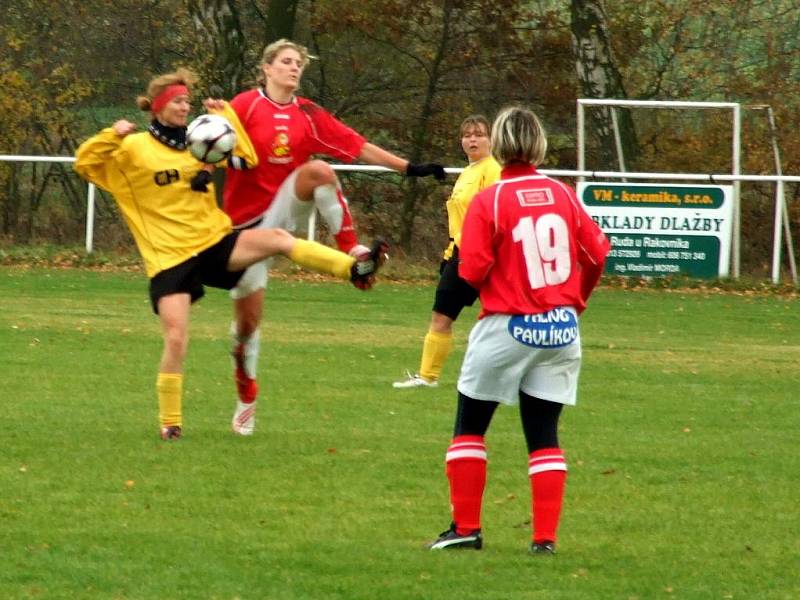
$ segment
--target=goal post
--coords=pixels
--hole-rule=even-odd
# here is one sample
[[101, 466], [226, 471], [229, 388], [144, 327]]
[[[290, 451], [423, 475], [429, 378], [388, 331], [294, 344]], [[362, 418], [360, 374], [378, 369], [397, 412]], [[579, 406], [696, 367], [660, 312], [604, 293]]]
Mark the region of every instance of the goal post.
[[[611, 108], [613, 116], [615, 107], [631, 107], [661, 109], [730, 109], [732, 113], [732, 164], [731, 175], [735, 177], [741, 174], [741, 104], [731, 102], [669, 101], [600, 99], [589, 99], [583, 98], [577, 100], [577, 133], [578, 171], [585, 171], [585, 106], [605, 106]], [[732, 276], [737, 280], [740, 275], [740, 244], [741, 234], [740, 191], [741, 183], [739, 179], [733, 179], [732, 257]], [[624, 158], [621, 154], [621, 144], [617, 141], [617, 150], [621, 165], [620, 170], [624, 171]], [[620, 137], [615, 127], [615, 137]], [[578, 179], [583, 182], [584, 177]]]

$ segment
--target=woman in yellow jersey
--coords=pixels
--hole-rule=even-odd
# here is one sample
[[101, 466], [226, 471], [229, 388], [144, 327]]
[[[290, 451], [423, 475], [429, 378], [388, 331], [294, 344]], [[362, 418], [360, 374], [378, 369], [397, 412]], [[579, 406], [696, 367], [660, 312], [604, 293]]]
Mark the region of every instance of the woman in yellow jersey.
[[466, 118], [460, 126], [461, 146], [470, 163], [458, 177], [447, 205], [450, 242], [444, 253], [429, 329], [424, 339], [421, 363], [417, 373], [407, 372], [405, 380], [394, 382], [393, 387], [401, 389], [424, 387], [436, 387], [445, 362], [452, 348], [452, 326], [463, 308], [473, 305], [478, 296], [478, 292], [458, 276], [458, 250], [463, 222], [470, 202], [476, 193], [493, 184], [500, 177], [500, 166], [490, 153], [489, 121], [482, 115], [473, 115]]
[[[75, 169], [80, 175], [113, 195], [135, 240], [150, 280], [150, 296], [153, 309], [161, 321], [164, 343], [156, 386], [159, 405], [160, 434], [162, 439], [178, 439], [182, 433], [182, 411], [183, 363], [187, 351], [190, 304], [204, 295], [204, 285], [231, 290], [249, 265], [274, 255], [283, 254], [300, 265], [348, 280], [361, 289], [370, 288], [386, 251], [384, 242], [376, 242], [368, 255], [362, 260], [313, 242], [297, 239], [282, 229], [254, 229], [233, 233], [230, 218], [218, 207], [208, 173], [186, 148], [186, 127], [191, 105], [191, 87], [197, 82], [194, 74], [184, 69], [156, 77], [150, 83], [146, 94], [136, 99], [139, 108], [152, 114], [153, 119], [147, 132], [135, 133], [135, 124], [121, 119], [83, 143], [78, 149]], [[206, 108], [227, 118], [236, 130], [237, 146], [228, 164], [234, 168], [248, 168], [257, 165], [257, 156], [235, 113], [225, 101], [208, 99], [204, 103]]]

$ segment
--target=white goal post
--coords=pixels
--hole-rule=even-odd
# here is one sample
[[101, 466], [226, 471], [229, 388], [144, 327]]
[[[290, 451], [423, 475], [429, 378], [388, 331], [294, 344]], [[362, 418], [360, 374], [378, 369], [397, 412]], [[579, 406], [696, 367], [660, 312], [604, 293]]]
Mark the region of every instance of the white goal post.
[[[616, 115], [615, 108], [622, 107], [685, 109], [730, 109], [732, 113], [732, 166], [731, 175], [739, 175], [741, 166], [741, 104], [731, 102], [667, 101], [623, 100], [609, 99], [577, 99], [577, 135], [578, 171], [585, 171], [585, 106], [605, 106], [611, 108], [616, 148], [621, 172], [626, 170]], [[741, 234], [740, 211], [740, 180], [735, 179], [733, 185], [732, 275], [737, 280], [740, 275], [740, 246]], [[655, 173], [653, 179], [659, 179]]]
[[730, 178], [714, 175], [651, 173], [653, 179], [669, 179], [705, 180], [712, 183], [728, 180], [733, 182], [733, 194], [732, 271], [734, 279], [740, 277], [741, 235], [741, 181], [757, 181], [753, 176], [741, 176], [741, 122], [742, 108], [767, 111], [768, 121], [776, 172], [776, 176], [769, 179], [776, 183], [773, 240], [772, 283], [780, 282], [782, 231], [785, 237], [793, 283], [797, 285], [798, 279], [788, 213], [784, 192], [784, 182], [789, 181], [783, 177], [773, 111], [768, 105], [743, 106], [736, 102], [657, 101], [602, 99], [577, 99], [577, 135], [578, 171], [585, 171], [585, 106], [605, 106], [611, 109], [612, 124], [614, 129], [615, 145], [619, 164], [620, 178], [634, 178], [632, 174], [626, 174], [625, 159], [622, 148], [615, 107], [686, 109], [720, 109], [732, 111], [731, 174]]

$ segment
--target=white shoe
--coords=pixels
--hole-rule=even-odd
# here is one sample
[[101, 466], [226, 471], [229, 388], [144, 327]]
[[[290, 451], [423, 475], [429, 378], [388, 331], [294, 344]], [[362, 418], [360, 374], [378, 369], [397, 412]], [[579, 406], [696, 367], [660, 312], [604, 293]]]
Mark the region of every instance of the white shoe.
[[256, 401], [249, 403], [244, 403], [237, 399], [235, 412], [232, 421], [232, 430], [239, 435], [248, 436], [253, 434], [255, 427], [255, 423]]
[[418, 374], [413, 374], [406, 370], [406, 379], [401, 381], [397, 381], [393, 383], [393, 387], [397, 389], [404, 389], [422, 387], [426, 387], [433, 388], [438, 387], [438, 381], [429, 381]]

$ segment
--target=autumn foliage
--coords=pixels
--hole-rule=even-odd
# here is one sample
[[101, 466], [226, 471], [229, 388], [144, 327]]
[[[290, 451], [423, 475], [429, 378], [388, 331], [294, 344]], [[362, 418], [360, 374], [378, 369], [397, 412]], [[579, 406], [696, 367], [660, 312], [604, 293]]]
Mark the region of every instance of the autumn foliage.
[[[206, 91], [225, 94], [251, 85], [267, 30], [305, 43], [318, 58], [308, 67], [301, 90], [373, 141], [414, 160], [436, 160], [450, 166], [464, 165], [456, 133], [458, 124], [468, 113], [481, 112], [491, 117], [506, 103], [523, 103], [541, 114], [549, 134], [550, 148], [545, 168], [576, 168], [576, 99], [593, 89], [632, 99], [725, 101], [773, 108], [784, 174], [800, 174], [800, 141], [792, 134], [800, 117], [800, 27], [794, 1], [727, 0], [722, 2], [644, 0], [636, 3], [572, 2], [500, 2], [489, 0], [342, 2], [338, 0], [291, 1], [169, 0], [159, 2], [19, 0], [0, 8], [0, 106], [3, 110], [0, 154], [70, 155], [79, 141], [117, 117], [143, 119], [133, 108], [133, 99], [151, 75], [182, 64], [205, 74]], [[628, 168], [645, 171], [723, 173], [731, 171], [731, 115], [722, 111], [657, 111], [636, 109], [629, 112], [633, 144], [626, 147]], [[363, 230], [390, 234], [412, 255], [434, 259], [447, 239], [443, 206], [450, 187], [396, 176], [345, 175], [345, 186]], [[0, 163], [0, 226], [7, 241], [81, 236], [84, 189], [65, 166]], [[749, 242], [744, 266], [757, 271], [770, 261], [773, 185], [743, 185], [743, 222]], [[744, 109], [742, 172], [774, 174], [776, 167], [766, 109]], [[129, 244], [108, 198], [99, 198], [99, 243]], [[592, 121], [587, 161], [590, 169], [617, 170], [616, 157]], [[620, 76], [615, 88], [597, 80], [591, 85], [578, 74], [590, 72], [594, 60]], [[795, 237], [800, 219], [797, 184], [786, 187]], [[607, 44], [592, 47], [602, 25]]]

